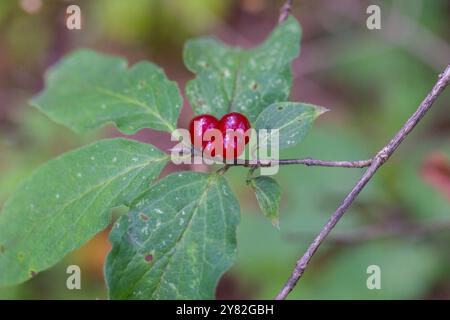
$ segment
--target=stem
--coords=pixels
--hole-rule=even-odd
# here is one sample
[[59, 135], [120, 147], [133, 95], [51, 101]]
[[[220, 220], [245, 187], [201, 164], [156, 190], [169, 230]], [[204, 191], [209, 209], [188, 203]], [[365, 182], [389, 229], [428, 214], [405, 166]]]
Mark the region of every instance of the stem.
[[292, 274], [274, 299], [280, 300], [285, 298], [294, 288], [306, 269], [310, 260], [321, 244], [334, 227], [342, 217], [349, 207], [376, 172], [390, 157], [409, 133], [410, 133], [431, 107], [437, 98], [447, 86], [450, 81], [450, 65], [448, 65], [432, 89], [411, 117], [405, 123], [402, 127], [389, 142], [386, 146], [381, 149], [373, 158], [369, 167], [364, 173], [360, 179], [353, 188], [347, 195], [342, 202], [310, 245], [304, 254], [297, 262]]
[[231, 166], [227, 164], [217, 170], [216, 173], [220, 175], [224, 175], [228, 170], [230, 167]]
[[[370, 166], [372, 162], [372, 159], [365, 160], [349, 161], [335, 161], [321, 160], [308, 157], [309, 158], [295, 159], [267, 160], [237, 160], [233, 163], [224, 163], [222, 159], [218, 157], [216, 158], [204, 157], [210, 160], [217, 160], [217, 164], [224, 164], [228, 165], [227, 169], [232, 166], [237, 166], [250, 167], [254, 169], [254, 170], [261, 167], [268, 167], [278, 165], [288, 165], [297, 164], [309, 166], [331, 167], [352, 168], [362, 168]], [[195, 149], [190, 146], [184, 146], [183, 149], [178, 149], [175, 151], [183, 151], [186, 153], [190, 153], [190, 156], [195, 155], [202, 155], [199, 151]], [[173, 151], [176, 149], [169, 149], [169, 151]]]
[[285, 21], [289, 15], [292, 9], [293, 4], [293, 0], [287, 0], [284, 4], [280, 9], [280, 13], [278, 22], [279, 24]]

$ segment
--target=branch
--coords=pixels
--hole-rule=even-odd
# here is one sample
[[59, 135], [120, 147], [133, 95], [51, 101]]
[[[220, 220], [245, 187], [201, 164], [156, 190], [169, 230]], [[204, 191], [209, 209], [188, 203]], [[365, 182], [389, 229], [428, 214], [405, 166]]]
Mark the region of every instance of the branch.
[[293, 0], [287, 0], [284, 4], [280, 9], [280, 13], [278, 22], [279, 24], [285, 21], [289, 15], [292, 9], [293, 4]]
[[390, 157], [395, 151], [401, 143], [423, 117], [433, 104], [442, 91], [446, 88], [450, 81], [450, 65], [448, 65], [432, 89], [414, 113], [406, 122], [403, 126], [389, 142], [386, 146], [381, 149], [373, 158], [371, 164], [353, 188], [347, 195], [342, 202], [310, 245], [302, 257], [298, 260], [294, 269], [290, 277], [275, 298], [278, 300], [284, 299], [293, 289], [303, 274], [309, 262], [316, 251], [327, 236], [342, 217], [346, 211], [376, 172]]
[[353, 168], [362, 168], [370, 166], [373, 159], [352, 161], [332, 161], [309, 158], [295, 159], [285, 159], [277, 160], [273, 159], [269, 160], [245, 160], [235, 159], [233, 163], [222, 162], [224, 161], [221, 157], [208, 157], [202, 154], [202, 152], [191, 146], [184, 145], [183, 147], [171, 148], [167, 151], [182, 153], [187, 157], [200, 156], [207, 159], [216, 161], [216, 164], [224, 164], [228, 167], [236, 166], [251, 167], [255, 168], [275, 166], [278, 165], [289, 165], [296, 164], [310, 166], [330, 167]]

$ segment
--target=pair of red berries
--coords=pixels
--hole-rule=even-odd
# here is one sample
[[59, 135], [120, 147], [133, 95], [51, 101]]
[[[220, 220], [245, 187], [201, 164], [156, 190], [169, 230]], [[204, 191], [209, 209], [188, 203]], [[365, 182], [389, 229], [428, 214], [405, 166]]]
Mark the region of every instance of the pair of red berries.
[[[242, 154], [250, 138], [250, 131], [247, 132], [251, 127], [250, 123], [246, 117], [240, 113], [236, 112], [232, 112], [225, 115], [219, 120], [212, 115], [204, 114], [194, 117], [191, 121], [190, 128], [191, 141], [195, 148], [202, 150], [204, 155], [209, 155], [213, 157], [219, 156], [228, 159], [235, 159]], [[216, 140], [220, 134], [221, 139], [221, 143]], [[217, 148], [218, 144], [223, 147]]]

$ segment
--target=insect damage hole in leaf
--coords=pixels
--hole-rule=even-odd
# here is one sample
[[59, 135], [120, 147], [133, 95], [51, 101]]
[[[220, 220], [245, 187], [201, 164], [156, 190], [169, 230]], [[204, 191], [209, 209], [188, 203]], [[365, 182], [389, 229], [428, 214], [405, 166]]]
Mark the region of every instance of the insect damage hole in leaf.
[[146, 262], [151, 263], [153, 260], [153, 254], [146, 254], [144, 258]]
[[[236, 228], [239, 221], [239, 204], [224, 178], [216, 174], [208, 174], [192, 172], [182, 172], [169, 175], [156, 183], [133, 204], [129, 213], [118, 220], [109, 236], [113, 247], [106, 261], [105, 272], [111, 299], [213, 299], [216, 285], [221, 275], [231, 266], [236, 254]], [[150, 217], [147, 221], [138, 218], [141, 212]], [[147, 260], [151, 254], [151, 263]]]
[[67, 153], [41, 166], [23, 183], [5, 205], [0, 215], [0, 242], [6, 249], [0, 255], [0, 285], [10, 285], [19, 283], [30, 278], [30, 270], [38, 272], [55, 264], [71, 251], [83, 244], [95, 234], [106, 227], [110, 220], [110, 209], [123, 204], [127, 205], [140, 193], [147, 189], [149, 182], [156, 178], [168, 160], [168, 156], [151, 146], [139, 142], [118, 138], [100, 141], [79, 149]]
[[301, 28], [294, 17], [289, 17], [286, 21], [279, 25], [275, 29], [261, 45], [253, 49], [245, 50], [238, 48], [229, 47], [212, 38], [203, 38], [191, 40], [186, 43], [183, 54], [186, 67], [195, 74], [196, 78], [188, 82], [186, 86], [186, 94], [196, 114], [211, 114], [218, 118], [231, 111], [239, 112], [246, 115], [251, 122], [255, 121], [260, 112], [273, 103], [287, 100], [292, 85], [291, 62], [298, 56], [301, 32]]
[[263, 141], [259, 141], [259, 145], [265, 142], [270, 143], [271, 141], [272, 130], [276, 129], [279, 139], [278, 147], [281, 149], [289, 148], [299, 143], [304, 139], [311, 128], [313, 123], [317, 117], [329, 110], [325, 108], [305, 103], [289, 102], [277, 102], [267, 107], [256, 119], [255, 126], [257, 130], [263, 129], [268, 130], [268, 134], [262, 137]]
[[[9, 201], [0, 217], [0, 270], [8, 270], [0, 275], [0, 285], [20, 283], [54, 264], [106, 226], [110, 219], [110, 208], [124, 204], [130, 206], [129, 213], [119, 218], [110, 234], [113, 247], [104, 266], [110, 298], [163, 299], [213, 299], [218, 279], [233, 263], [236, 253], [236, 229], [240, 216], [239, 204], [222, 175], [187, 172], [172, 174], [150, 186], [168, 160], [168, 156], [148, 145], [124, 139], [112, 139], [99, 142], [61, 156], [38, 169]], [[160, 68], [148, 62], [137, 63], [129, 68], [125, 59], [85, 50], [78, 50], [67, 56], [48, 71], [46, 78], [46, 88], [31, 101], [33, 105], [54, 120], [80, 133], [114, 122], [121, 132], [131, 134], [142, 128], [174, 131], [182, 102], [177, 85], [168, 79]], [[268, 128], [278, 128], [286, 135], [295, 135], [298, 142], [317, 114], [317, 107], [305, 111], [307, 121], [296, 132], [287, 116], [275, 116], [276, 120], [283, 118], [283, 122], [270, 122], [263, 111], [278, 103], [278, 111], [284, 110], [292, 82], [290, 64], [298, 54], [301, 30], [296, 20], [291, 16], [276, 28], [263, 44], [250, 50], [228, 47], [212, 39], [200, 39], [187, 42], [184, 53], [185, 64], [197, 77], [188, 83], [186, 91], [196, 113], [211, 113], [219, 118], [233, 110]], [[256, 177], [251, 184], [264, 214], [277, 224], [280, 193], [277, 181], [267, 177]]]

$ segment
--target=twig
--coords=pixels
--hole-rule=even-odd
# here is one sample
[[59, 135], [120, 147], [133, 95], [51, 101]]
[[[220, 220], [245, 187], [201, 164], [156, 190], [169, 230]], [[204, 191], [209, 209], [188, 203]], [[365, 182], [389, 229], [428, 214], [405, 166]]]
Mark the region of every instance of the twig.
[[413, 129], [431, 107], [437, 98], [450, 82], [450, 65], [448, 65], [432, 89], [414, 113], [386, 146], [381, 149], [374, 157], [369, 168], [364, 173], [360, 179], [342, 202], [310, 245], [302, 257], [298, 260], [294, 269], [291, 275], [285, 284], [275, 298], [278, 300], [284, 299], [293, 289], [303, 274], [310, 260], [318, 248], [327, 236], [342, 217], [346, 211], [353, 202], [364, 187], [377, 171], [391, 156], [400, 144]]
[[217, 170], [216, 173], [220, 175], [222, 175], [226, 173], [230, 167], [231, 166], [227, 164]]
[[285, 21], [289, 15], [292, 9], [293, 1], [294, 0], [287, 0], [284, 4], [280, 9], [280, 13], [278, 23], [281, 23]]
[[292, 159], [270, 160], [244, 160], [239, 163], [239, 159], [232, 163], [223, 163], [223, 158], [218, 157], [211, 158], [201, 154], [201, 152], [196, 149], [192, 147], [186, 146], [175, 148], [168, 149], [171, 152], [183, 152], [187, 156], [191, 157], [196, 155], [201, 156], [209, 160], [215, 160], [217, 164], [226, 164], [228, 167], [235, 166], [251, 167], [252, 169], [256, 169], [262, 167], [267, 167], [279, 165], [291, 165], [293, 164], [311, 166], [330, 167], [353, 168], [362, 168], [370, 166], [372, 159], [367, 160], [347, 161], [335, 161], [321, 160], [312, 158]]

